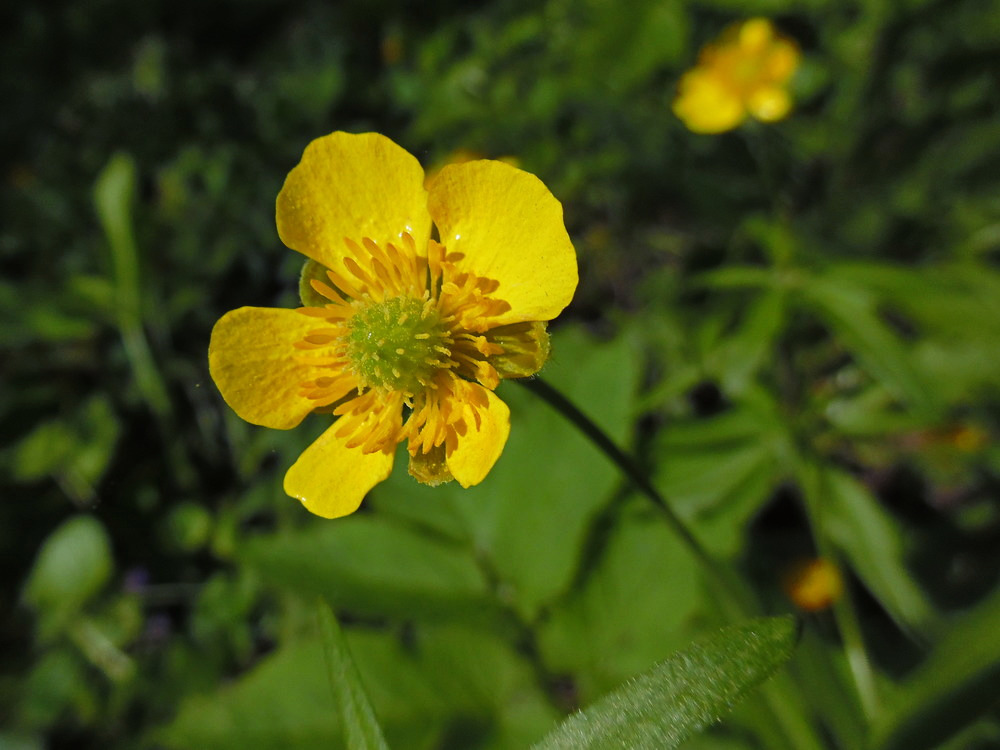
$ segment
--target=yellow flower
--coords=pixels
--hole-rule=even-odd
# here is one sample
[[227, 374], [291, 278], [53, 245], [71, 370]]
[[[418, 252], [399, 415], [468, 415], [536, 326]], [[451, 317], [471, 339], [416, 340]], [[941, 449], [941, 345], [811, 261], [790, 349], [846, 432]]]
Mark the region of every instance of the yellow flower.
[[295, 310], [245, 307], [226, 313], [213, 329], [209, 352], [210, 373], [227, 403], [247, 422], [278, 429], [294, 428], [310, 411], [330, 411], [339, 418], [300, 456], [285, 476], [284, 489], [316, 514], [331, 518], [354, 512], [370, 488], [390, 475], [397, 443], [407, 441], [410, 474], [431, 485], [455, 478], [464, 488], [481, 482], [501, 454], [509, 432], [509, 409], [493, 392], [502, 377], [523, 377], [537, 372], [549, 354], [545, 322], [557, 316], [572, 299], [578, 280], [575, 252], [563, 223], [561, 205], [535, 176], [500, 162], [482, 160], [444, 167], [427, 190], [423, 170], [414, 157], [383, 135], [336, 133], [312, 141], [286, 180], [276, 202], [277, 229], [283, 243], [313, 260], [328, 282], [313, 275], [311, 286], [323, 302]]
[[777, 34], [771, 22], [762, 18], [754, 18], [727, 28], [716, 42], [705, 46], [700, 53], [698, 64], [682, 76], [672, 110], [689, 129], [698, 133], [719, 133], [738, 127], [749, 115], [763, 122], [773, 122], [785, 117], [793, 105], [786, 86], [800, 63], [800, 51], [794, 42]]
[[790, 567], [784, 578], [784, 588], [787, 595], [798, 608], [808, 612], [820, 611], [829, 607], [843, 595], [844, 583], [839, 571], [832, 562], [824, 558], [814, 558], [799, 561]]

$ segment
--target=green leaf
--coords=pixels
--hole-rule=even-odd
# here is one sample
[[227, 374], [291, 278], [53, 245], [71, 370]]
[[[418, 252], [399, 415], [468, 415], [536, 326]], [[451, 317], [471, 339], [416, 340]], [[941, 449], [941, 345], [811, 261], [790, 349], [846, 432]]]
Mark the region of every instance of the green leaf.
[[140, 278], [137, 246], [133, 230], [132, 209], [136, 187], [136, 167], [134, 159], [128, 154], [118, 153], [111, 158], [100, 174], [94, 186], [94, 203], [111, 250], [116, 302], [119, 314], [124, 318], [135, 321], [140, 320]]
[[742, 540], [748, 519], [769, 499], [775, 486], [783, 478], [787, 440], [776, 404], [762, 392], [754, 395], [763, 396], [709, 419], [678, 420], [666, 426], [657, 438], [655, 444], [658, 461], [655, 476], [657, 486], [678, 512], [695, 525], [696, 534], [717, 553], [729, 555], [734, 552]]
[[933, 608], [904, 565], [904, 551], [900, 531], [872, 494], [851, 476], [832, 467], [803, 467], [799, 475], [805, 492], [817, 510], [823, 530], [838, 548], [844, 552], [854, 569], [899, 625], [912, 633], [925, 632], [934, 626]]
[[798, 623], [791, 617], [758, 619], [724, 628], [708, 638], [687, 648], [604, 697], [591, 706], [569, 717], [536, 746], [535, 750], [606, 748], [612, 747], [665, 750], [675, 748], [692, 735], [716, 721], [751, 690], [762, 682], [791, 657], [797, 637]]
[[[793, 663], [788, 671], [794, 673], [796, 677], [794, 688], [803, 702], [798, 713], [813, 723], [818, 725], [817, 718], [836, 739], [834, 746], [844, 748], [864, 748], [867, 725], [860, 703], [856, 685], [852, 679], [849, 662], [843, 649], [832, 648], [819, 628], [806, 628], [796, 651]], [[809, 690], [802, 690], [801, 685], [809, 685]]]
[[43, 738], [39, 736], [10, 733], [6, 731], [0, 731], [0, 747], [4, 750], [44, 750], [45, 746], [45, 742]]
[[388, 750], [383, 734], [363, 686], [339, 625], [330, 607], [319, 599], [319, 617], [329, 678], [335, 704], [339, 712], [344, 732], [344, 740], [347, 746], [359, 750]]
[[661, 68], [677, 61], [685, 51], [689, 32], [689, 18], [682, 4], [672, 0], [645, 1], [633, 3], [628, 14], [619, 13], [614, 6], [601, 3], [589, 3], [589, 10], [593, 17], [576, 31], [574, 50], [579, 75], [620, 91], [634, 89]]
[[134, 159], [129, 154], [119, 153], [111, 158], [98, 177], [93, 190], [94, 204], [111, 250], [116, 315], [124, 348], [140, 392], [152, 411], [162, 419], [171, 411], [170, 398], [153, 356], [143, 328], [142, 290], [138, 249], [133, 230], [132, 206], [136, 189], [136, 167]]
[[[403, 465], [373, 493], [378, 508], [459, 540], [480, 557], [518, 608], [530, 618], [546, 602], [567, 590], [577, 569], [589, 525], [622, 480], [620, 472], [563, 417], [516, 383], [504, 383], [498, 393], [510, 405], [512, 430], [503, 454], [484, 482], [466, 490], [452, 484], [431, 488], [413, 482]], [[626, 334], [609, 343], [600, 342], [579, 328], [560, 329], [552, 334], [553, 357], [541, 375], [569, 397], [622, 445], [631, 422], [638, 372], [637, 359]]]
[[770, 363], [774, 344], [786, 322], [786, 296], [783, 290], [776, 289], [763, 292], [741, 311], [739, 328], [731, 335], [727, 337], [707, 356], [706, 369], [709, 375], [716, 375], [726, 394], [738, 395], [746, 391], [757, 372]]
[[40, 630], [43, 637], [50, 637], [65, 626], [87, 601], [97, 594], [107, 582], [113, 570], [110, 540], [102, 524], [94, 516], [84, 515], [71, 518], [54, 531], [45, 541], [40, 549], [26, 583], [24, 597], [38, 612], [41, 619]]
[[1000, 273], [985, 264], [938, 264], [913, 267], [868, 261], [864, 263], [840, 263], [827, 270], [829, 278], [866, 288], [900, 311], [927, 335], [949, 339], [966, 339], [975, 341], [994, 340], [1000, 335]]
[[[407, 629], [405, 639], [391, 629], [367, 626], [342, 629], [342, 635], [389, 746], [396, 748], [470, 747], [522, 748], [553, 724], [556, 715], [537, 682], [537, 674], [526, 659], [494, 632], [461, 626], [418, 623]], [[175, 718], [141, 746], [163, 746], [180, 750], [242, 750], [246, 748], [281, 748], [287, 750], [358, 747], [348, 741], [341, 713], [331, 707], [329, 677], [321, 641], [307, 634], [295, 641], [292, 636], [238, 678], [204, 694], [192, 695], [183, 701]]]
[[936, 395], [931, 391], [922, 374], [913, 364], [913, 359], [900, 339], [878, 315], [875, 297], [866, 290], [842, 279], [814, 276], [800, 286], [800, 292], [805, 302], [811, 306], [856, 358], [858, 363], [897, 397], [918, 411], [933, 412], [937, 405]]
[[[687, 623], [702, 600], [702, 584], [696, 562], [658, 515], [652, 514], [645, 498], [634, 498], [623, 510], [577, 590], [551, 610], [539, 629], [539, 643], [546, 665], [552, 670], [573, 674], [582, 701], [588, 701], [604, 693], [632, 675], [665, 658], [689, 639]], [[668, 580], [666, 585], [649, 585], [651, 580]]]
[[717, 289], [735, 289], [748, 288], [757, 289], [762, 288], [767, 289], [778, 285], [780, 278], [772, 269], [754, 266], [728, 265], [718, 269], [702, 273], [694, 280], [695, 284], [702, 285]]
[[893, 707], [873, 731], [874, 746], [888, 750], [921, 750], [935, 747], [995, 706], [1000, 687], [1000, 595], [995, 594], [956, 624], [935, 647], [926, 661], [902, 685]]
[[17, 444], [12, 463], [12, 475], [14, 479], [23, 482], [35, 481], [55, 472], [68, 461], [77, 446], [78, 439], [64, 420], [51, 420], [39, 424], [23, 439]]
[[[581, 554], [588, 526], [623, 479], [618, 469], [566, 420], [539, 399], [512, 382], [502, 392], [512, 409], [512, 434], [504, 453], [505, 470], [483, 488], [481, 496], [468, 491], [458, 497], [458, 506], [474, 527], [476, 543], [489, 551], [498, 574], [508, 583], [524, 612], [533, 614], [544, 602], [567, 589]], [[624, 445], [632, 422], [632, 406], [638, 378], [637, 356], [626, 334], [604, 345], [575, 327], [553, 334], [553, 359], [541, 375], [573, 400], [620, 445]]]
[[394, 615], [407, 618], [430, 615], [461, 614], [486, 615], [495, 611], [490, 604], [485, 584], [469, 552], [459, 546], [431, 538], [396, 520], [385, 517], [357, 515], [334, 522], [310, 525], [304, 530], [250, 539], [242, 547], [238, 556], [270, 581], [297, 593], [327, 597], [335, 606], [370, 615]]
[[[19, 681], [17, 706], [18, 723], [24, 728], [42, 728], [56, 724], [61, 716], [86, 713], [88, 706], [92, 701], [87, 673], [88, 665], [72, 647], [55, 647], [47, 650], [37, 658], [29, 673]], [[0, 749], [8, 747], [0, 739]]]
[[42, 422], [17, 444], [13, 459], [12, 474], [18, 481], [34, 481], [50, 475], [58, 480], [62, 488], [73, 500], [82, 505], [92, 504], [96, 499], [94, 486], [106, 470], [121, 429], [109, 401], [101, 395], [96, 395], [78, 406], [76, 412], [63, 418]]
[[[391, 747], [525, 748], [555, 723], [559, 717], [539, 680], [538, 668], [501, 634], [463, 624], [421, 622], [410, 629], [406, 640], [361, 628], [345, 629], [345, 637]], [[414, 736], [426, 732], [439, 735], [444, 729], [450, 740], [415, 742]]]
[[202, 750], [241, 750], [245, 748], [281, 748], [285, 750], [308, 750], [343, 747], [338, 713], [331, 709], [321, 647], [315, 640], [285, 646], [264, 658], [249, 672], [230, 684], [207, 694], [192, 695], [182, 702], [175, 718], [167, 725], [158, 729], [144, 746], [162, 746], [179, 750], [198, 748]]
[[862, 286], [883, 299], [886, 305], [903, 316], [921, 335], [913, 350], [915, 364], [922, 370], [940, 402], [966, 404], [979, 390], [993, 389], [1000, 364], [1000, 351], [993, 344], [1000, 336], [1000, 273], [984, 264], [974, 263], [942, 263], [914, 268], [882, 263], [836, 264], [827, 274], [852, 285]]

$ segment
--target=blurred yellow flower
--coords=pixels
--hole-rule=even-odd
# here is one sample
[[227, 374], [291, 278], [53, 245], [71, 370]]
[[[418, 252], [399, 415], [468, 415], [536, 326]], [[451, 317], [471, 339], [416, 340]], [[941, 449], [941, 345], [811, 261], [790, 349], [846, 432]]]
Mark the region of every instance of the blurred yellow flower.
[[836, 566], [824, 557], [800, 561], [792, 566], [786, 574], [784, 581], [785, 592], [798, 608], [809, 612], [822, 610], [829, 607], [843, 595], [843, 580]]
[[789, 113], [792, 103], [787, 87], [800, 62], [800, 50], [794, 42], [777, 34], [772, 23], [765, 18], [755, 18], [728, 27], [716, 42], [706, 45], [701, 51], [697, 65], [682, 76], [672, 110], [690, 130], [699, 133], [719, 133], [738, 127], [749, 116], [764, 122], [778, 121]]
[[[209, 350], [210, 372], [225, 400], [244, 420], [271, 428], [290, 429], [318, 408], [339, 417], [299, 458], [285, 475], [284, 489], [316, 514], [331, 518], [353, 513], [369, 489], [390, 475], [397, 443], [407, 441], [410, 473], [428, 485], [456, 479], [464, 488], [481, 482], [501, 454], [509, 432], [509, 409], [493, 392], [502, 377], [525, 377], [539, 370], [548, 355], [546, 324], [569, 304], [578, 282], [575, 252], [564, 226], [561, 205], [535, 176], [500, 162], [483, 160], [444, 167], [427, 190], [423, 170], [414, 157], [383, 135], [335, 133], [312, 141], [286, 180], [276, 203], [277, 228], [283, 243], [313, 260], [329, 282], [313, 277], [310, 285], [323, 301], [296, 310], [244, 307], [225, 314], [214, 327]], [[431, 239], [433, 222], [439, 240]]]
[[402, 59], [404, 52], [404, 44], [402, 35], [397, 31], [391, 31], [382, 37], [379, 50], [382, 61], [388, 66], [396, 65]]
[[902, 442], [904, 446], [929, 454], [935, 453], [942, 454], [946, 460], [953, 460], [953, 456], [948, 454], [948, 449], [954, 449], [962, 453], [977, 453], [990, 443], [990, 435], [985, 430], [975, 424], [967, 423], [960, 423], [904, 435]]

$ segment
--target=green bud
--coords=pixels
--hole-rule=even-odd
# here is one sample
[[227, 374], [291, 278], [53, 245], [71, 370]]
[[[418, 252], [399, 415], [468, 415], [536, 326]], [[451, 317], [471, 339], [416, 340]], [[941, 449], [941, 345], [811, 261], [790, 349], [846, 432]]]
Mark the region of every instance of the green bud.
[[315, 290], [311, 285], [311, 280], [316, 280], [329, 283], [326, 267], [312, 259], [307, 259], [303, 265], [300, 275], [299, 284], [299, 294], [302, 305], [308, 307], [324, 307], [329, 301]]

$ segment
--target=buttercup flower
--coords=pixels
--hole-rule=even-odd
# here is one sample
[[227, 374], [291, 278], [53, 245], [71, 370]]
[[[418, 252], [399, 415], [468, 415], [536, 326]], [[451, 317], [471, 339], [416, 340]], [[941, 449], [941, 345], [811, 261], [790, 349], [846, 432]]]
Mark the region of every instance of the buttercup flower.
[[690, 130], [700, 133], [719, 133], [738, 127], [749, 116], [764, 122], [772, 122], [786, 117], [793, 103], [787, 89], [788, 83], [800, 63], [800, 51], [794, 42], [777, 34], [772, 23], [768, 19], [754, 18], [727, 28], [716, 42], [705, 46], [699, 56], [698, 64], [682, 76], [672, 110]]
[[842, 596], [844, 587], [843, 580], [836, 566], [830, 561], [824, 558], [815, 558], [798, 561], [787, 571], [783, 581], [785, 592], [797, 607], [808, 612], [820, 611], [829, 607]]
[[225, 400], [244, 420], [267, 427], [289, 430], [313, 411], [331, 411], [337, 419], [295, 462], [285, 475], [284, 488], [314, 513], [331, 518], [353, 513], [369, 489], [390, 475], [397, 443], [407, 442], [410, 474], [429, 485], [456, 479], [464, 488], [481, 482], [499, 457], [509, 433], [509, 409], [493, 392], [501, 378], [534, 375], [548, 357], [547, 323], [569, 304], [578, 282], [575, 252], [563, 223], [561, 205], [536, 177], [502, 162], [480, 160], [444, 167], [426, 190], [423, 169], [412, 155], [382, 135], [336, 133], [312, 141], [286, 180], [276, 202], [277, 229], [283, 243], [311, 259], [303, 273], [311, 299], [297, 310], [245, 307], [226, 313], [213, 329], [209, 352], [210, 371]]

